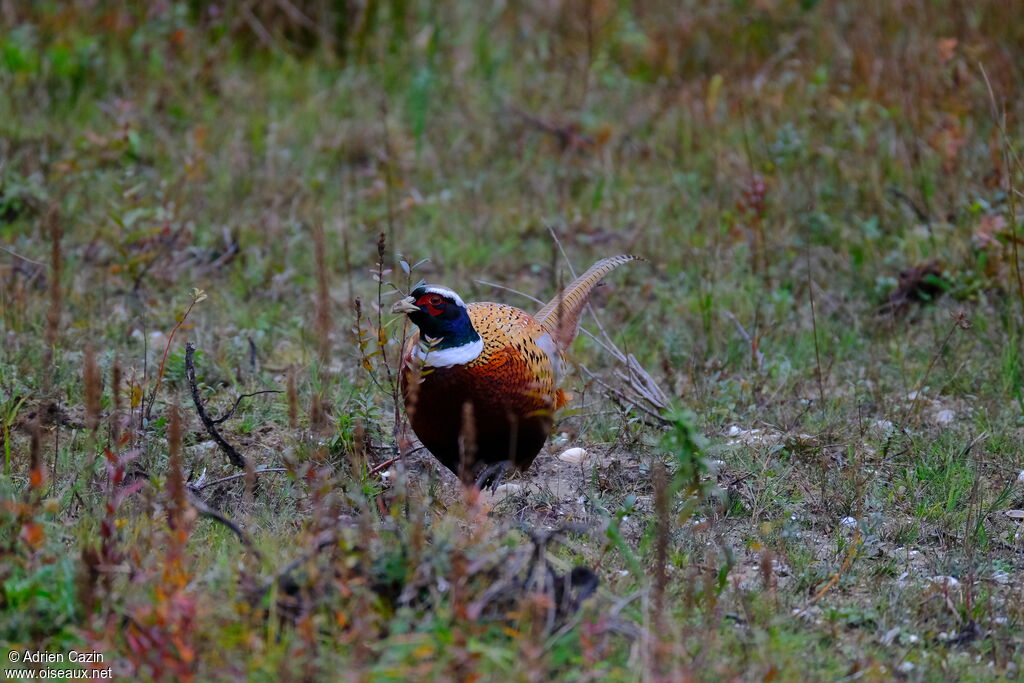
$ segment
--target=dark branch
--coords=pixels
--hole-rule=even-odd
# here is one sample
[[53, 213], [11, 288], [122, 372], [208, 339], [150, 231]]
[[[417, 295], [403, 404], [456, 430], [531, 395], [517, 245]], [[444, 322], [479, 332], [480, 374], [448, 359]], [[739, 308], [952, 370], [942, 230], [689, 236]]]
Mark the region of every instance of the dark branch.
[[202, 402], [197, 384], [194, 360], [195, 344], [189, 341], [186, 345], [185, 365], [191, 393], [197, 412], [207, 431], [213, 439], [227, 456], [232, 464], [241, 469], [246, 468], [246, 460], [239, 452], [220, 435], [216, 428], [216, 424], [206, 412]]
[[337, 542], [337, 534], [332, 530], [324, 530], [315, 539], [313, 548], [286, 565], [276, 572], [270, 581], [266, 582], [250, 599], [254, 604], [259, 602], [263, 597], [273, 586], [299, 567], [313, 558], [321, 551]]
[[917, 204], [910, 196], [899, 189], [894, 187], [890, 187], [886, 189], [892, 197], [901, 201], [907, 205], [915, 215], [918, 220], [924, 223], [930, 223], [930, 218], [928, 213]]

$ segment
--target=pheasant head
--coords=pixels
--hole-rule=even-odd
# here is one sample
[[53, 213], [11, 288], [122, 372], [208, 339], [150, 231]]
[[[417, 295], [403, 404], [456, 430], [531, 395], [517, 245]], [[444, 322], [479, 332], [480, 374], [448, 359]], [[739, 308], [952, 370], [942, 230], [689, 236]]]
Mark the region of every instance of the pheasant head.
[[471, 322], [466, 306], [460, 296], [450, 289], [421, 283], [414, 288], [410, 295], [396, 302], [391, 309], [391, 313], [405, 313], [420, 330], [420, 347], [417, 354], [425, 364], [435, 367], [445, 367], [467, 363], [479, 356], [483, 349], [483, 341]]

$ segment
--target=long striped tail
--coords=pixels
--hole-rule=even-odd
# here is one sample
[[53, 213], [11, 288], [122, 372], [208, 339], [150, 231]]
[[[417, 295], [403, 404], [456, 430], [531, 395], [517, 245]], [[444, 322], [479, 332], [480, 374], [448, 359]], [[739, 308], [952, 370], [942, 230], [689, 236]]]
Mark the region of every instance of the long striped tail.
[[634, 260], [643, 260], [636, 256], [624, 254], [600, 260], [566, 287], [534, 316], [555, 341], [559, 349], [566, 349], [572, 342], [578, 333], [580, 318], [591, 293], [603, 277], [619, 266]]

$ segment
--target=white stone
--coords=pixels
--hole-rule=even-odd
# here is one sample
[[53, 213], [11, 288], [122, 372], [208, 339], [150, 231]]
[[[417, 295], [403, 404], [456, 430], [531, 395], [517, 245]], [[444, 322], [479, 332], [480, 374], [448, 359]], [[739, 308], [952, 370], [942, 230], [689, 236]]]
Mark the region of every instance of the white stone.
[[944, 409], [936, 412], [933, 416], [933, 421], [939, 425], [946, 425], [950, 423], [955, 419], [956, 415], [955, 411], [948, 409]]
[[846, 516], [840, 520], [841, 526], [852, 528], [856, 527], [858, 523], [857, 519], [851, 516]]
[[557, 457], [561, 461], [573, 464], [582, 464], [587, 459], [588, 453], [587, 449], [580, 447], [575, 447], [564, 450]]
[[947, 588], [954, 588], [960, 585], [960, 582], [955, 577], [949, 576], [943, 576], [939, 575], [939, 576], [930, 577], [929, 581], [946, 587]]
[[884, 634], [880, 640], [881, 644], [887, 646], [892, 644], [899, 637], [901, 629], [898, 627], [894, 627]]

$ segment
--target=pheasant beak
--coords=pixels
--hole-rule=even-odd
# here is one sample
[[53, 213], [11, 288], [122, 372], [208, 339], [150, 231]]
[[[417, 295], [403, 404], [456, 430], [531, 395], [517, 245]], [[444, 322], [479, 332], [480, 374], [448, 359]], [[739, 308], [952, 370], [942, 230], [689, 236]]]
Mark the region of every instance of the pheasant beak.
[[418, 312], [420, 311], [419, 307], [415, 305], [413, 297], [409, 296], [395, 302], [390, 311], [393, 314], [397, 314], [401, 313], [406, 314]]

